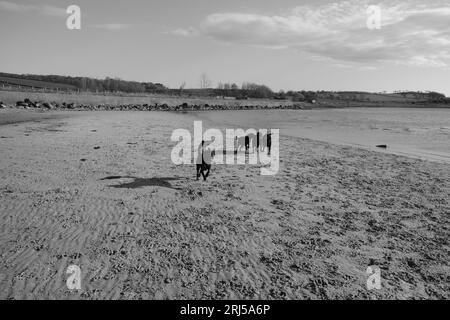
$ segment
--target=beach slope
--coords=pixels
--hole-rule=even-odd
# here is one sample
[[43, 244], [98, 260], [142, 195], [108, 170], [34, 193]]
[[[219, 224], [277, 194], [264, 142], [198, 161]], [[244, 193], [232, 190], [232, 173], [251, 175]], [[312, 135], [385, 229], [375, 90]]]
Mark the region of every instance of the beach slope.
[[[192, 115], [151, 112], [78, 112], [61, 117], [30, 122], [10, 121], [0, 127], [0, 299], [334, 299], [371, 298], [404, 299], [414, 298], [437, 299], [450, 298], [449, 264], [450, 166], [441, 164], [310, 140], [284, 136], [280, 140], [280, 173], [274, 176], [261, 176], [257, 165], [215, 166], [208, 182], [195, 181], [195, 166], [176, 166], [170, 161], [172, 129], [192, 127]], [[72, 264], [81, 268], [81, 291], [68, 290], [66, 270]], [[367, 290], [367, 266], [378, 266], [381, 271], [381, 290]]]

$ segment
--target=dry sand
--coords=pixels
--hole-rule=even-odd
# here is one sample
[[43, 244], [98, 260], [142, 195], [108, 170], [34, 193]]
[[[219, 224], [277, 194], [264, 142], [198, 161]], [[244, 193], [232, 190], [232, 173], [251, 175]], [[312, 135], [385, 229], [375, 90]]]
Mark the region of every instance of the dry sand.
[[[192, 128], [193, 120], [189, 115], [151, 112], [75, 112], [58, 118], [4, 125], [0, 127], [0, 299], [291, 299], [450, 298], [449, 236], [450, 192], [450, 165], [435, 163], [297, 138], [280, 137], [280, 173], [274, 177], [260, 176], [257, 166], [215, 166], [208, 182], [195, 181], [195, 168], [191, 166], [176, 166], [169, 160], [172, 146], [170, 136], [174, 128]], [[81, 267], [82, 291], [69, 291], [66, 286], [66, 268], [73, 263]], [[381, 290], [367, 291], [366, 267], [377, 264], [381, 269]], [[9, 111], [0, 112], [0, 117], [5, 118]]]

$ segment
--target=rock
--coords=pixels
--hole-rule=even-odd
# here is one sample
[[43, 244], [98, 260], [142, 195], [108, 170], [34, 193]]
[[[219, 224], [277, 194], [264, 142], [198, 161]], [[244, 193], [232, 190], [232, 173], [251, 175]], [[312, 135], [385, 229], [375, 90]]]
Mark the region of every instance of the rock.
[[36, 108], [36, 104], [29, 99], [27, 97], [24, 101], [29, 107], [32, 107]]
[[3, 102], [0, 102], [0, 109], [6, 108], [6, 105], [3, 104]]
[[50, 109], [54, 109], [54, 106], [52, 104], [48, 103], [43, 103], [43, 105], [42, 106], [47, 109], [52, 110]]
[[25, 107], [25, 108], [29, 106], [28, 104], [22, 101], [18, 101], [16, 104], [17, 107]]

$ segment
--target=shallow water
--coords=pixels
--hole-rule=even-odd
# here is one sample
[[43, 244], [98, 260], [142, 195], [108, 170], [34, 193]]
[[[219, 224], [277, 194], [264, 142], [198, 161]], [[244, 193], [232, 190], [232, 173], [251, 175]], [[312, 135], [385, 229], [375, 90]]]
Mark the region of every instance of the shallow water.
[[[232, 128], [276, 128], [280, 129], [280, 135], [299, 137], [329, 142], [336, 144], [357, 146], [381, 152], [393, 153], [435, 161], [450, 163], [450, 109], [387, 108], [350, 108], [348, 109], [301, 110], [229, 111], [216, 111], [196, 113], [195, 117], [210, 121], [219, 128], [227, 127]], [[387, 145], [387, 149], [376, 148], [377, 145]]]

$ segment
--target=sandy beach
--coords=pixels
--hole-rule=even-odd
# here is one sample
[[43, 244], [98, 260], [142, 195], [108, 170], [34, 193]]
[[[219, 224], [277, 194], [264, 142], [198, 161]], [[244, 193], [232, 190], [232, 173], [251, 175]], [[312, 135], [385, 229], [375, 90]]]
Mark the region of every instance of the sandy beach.
[[[0, 111], [0, 251], [0, 299], [355, 299], [450, 299], [450, 165], [284, 135], [280, 132], [280, 172], [274, 176], [261, 176], [257, 165], [214, 166], [209, 181], [195, 181], [195, 166], [175, 165], [169, 159], [174, 144], [170, 139], [173, 130], [179, 128], [191, 129], [195, 115], [158, 112], [49, 112], [41, 115], [24, 110], [13, 116], [10, 111]], [[81, 267], [82, 291], [69, 291], [66, 285], [68, 265]], [[366, 268], [375, 264], [381, 268], [382, 289], [368, 291]]]

